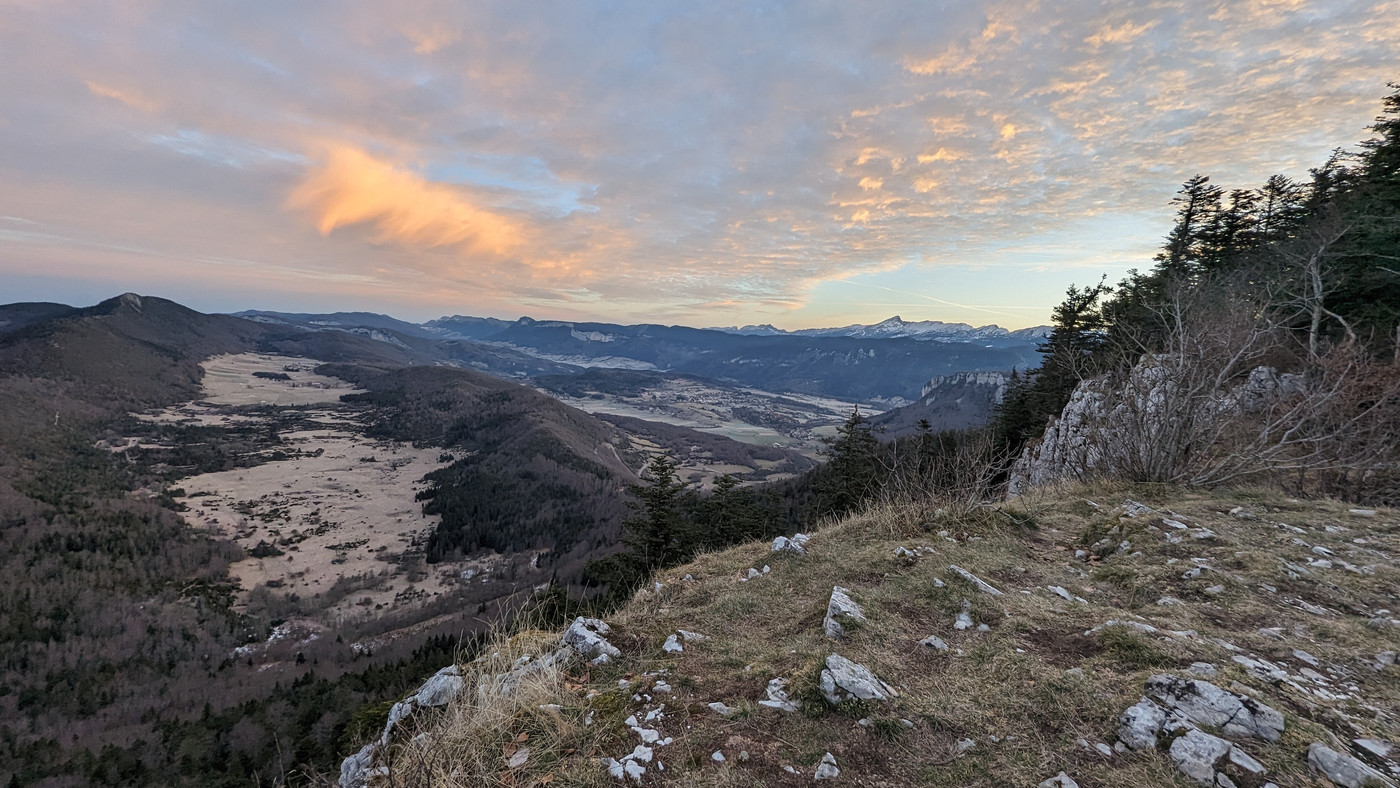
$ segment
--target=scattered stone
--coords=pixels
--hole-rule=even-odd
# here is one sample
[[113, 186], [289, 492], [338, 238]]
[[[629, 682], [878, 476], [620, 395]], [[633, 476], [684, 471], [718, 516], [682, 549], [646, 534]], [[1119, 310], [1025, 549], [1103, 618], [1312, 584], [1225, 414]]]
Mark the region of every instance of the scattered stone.
[[721, 750], [717, 750], [710, 756], [711, 760], [717, 763], [724, 763], [726, 759]]
[[676, 634], [670, 634], [663, 645], [663, 650], [668, 653], [680, 653], [684, 651], [684, 648], [680, 642]]
[[938, 651], [946, 651], [950, 648], [945, 641], [937, 636], [932, 635], [919, 642], [919, 645], [934, 649]]
[[825, 633], [828, 638], [837, 639], [844, 637], [846, 633], [845, 627], [854, 624], [867, 622], [862, 607], [851, 598], [849, 589], [837, 586], [832, 591], [823, 625]]
[[1111, 619], [1091, 629], [1084, 632], [1085, 636], [1095, 634], [1107, 628], [1117, 626], [1135, 630], [1145, 634], [1155, 634], [1159, 631], [1156, 627], [1136, 621]]
[[528, 762], [530, 751], [530, 747], [522, 747], [508, 757], [507, 765], [508, 769], [514, 770], [524, 766]]
[[739, 708], [728, 706], [722, 702], [717, 702], [708, 703], [708, 708], [717, 714], [723, 717], [728, 718], [739, 712]]
[[604, 655], [614, 659], [622, 653], [601, 636], [610, 632], [608, 625], [599, 619], [587, 618], [579, 616], [567, 629], [561, 639], [563, 645], [571, 647], [585, 657], [596, 657]]
[[961, 603], [961, 610], [957, 616], [953, 625], [955, 630], [965, 630], [973, 627], [973, 622], [970, 615], [971, 605], [969, 600], [963, 599]]
[[1394, 788], [1394, 784], [1383, 775], [1354, 757], [1338, 752], [1319, 742], [1314, 742], [1308, 748], [1308, 762], [1311, 770], [1326, 777], [1334, 783], [1345, 788]]
[[696, 642], [705, 640], [708, 637], [700, 633], [695, 632], [682, 629], [678, 629], [677, 632], [681, 639], [687, 642]]
[[1107, 758], [1112, 758], [1114, 753], [1112, 748], [1105, 743], [1101, 742], [1093, 744], [1094, 750], [1104, 757]]
[[830, 654], [826, 660], [826, 668], [821, 672], [819, 686], [823, 695], [829, 703], [835, 705], [850, 699], [887, 701], [899, 696], [895, 690], [877, 677], [867, 668], [837, 654]]
[[1159, 606], [1183, 606], [1185, 603], [1181, 600], [1173, 596], [1165, 596], [1158, 599], [1155, 603]]
[[1211, 595], [1219, 595], [1224, 593], [1226, 589], [1225, 585], [1219, 584], [1211, 586], [1204, 589], [1204, 593]]
[[1257, 738], [1272, 742], [1279, 739], [1284, 727], [1284, 718], [1278, 711], [1251, 698], [1231, 693], [1205, 681], [1180, 678], [1160, 673], [1150, 678], [1146, 685], [1147, 694], [1194, 723], [1220, 729], [1227, 735]]
[[950, 565], [949, 570], [971, 583], [983, 592], [993, 596], [1004, 596], [1003, 592], [990, 585], [967, 570], [955, 565]]
[[835, 758], [830, 752], [826, 752], [823, 756], [815, 772], [814, 779], [819, 780], [833, 779], [839, 776], [840, 771], [837, 767]]
[[1053, 777], [1047, 779], [1038, 784], [1037, 788], [1079, 788], [1078, 783], [1071, 778], [1063, 770]]
[[791, 700], [786, 689], [788, 683], [785, 678], [777, 677], [769, 681], [766, 688], [767, 699], [759, 701], [759, 705], [786, 712], [798, 712], [798, 705]]
[[1377, 511], [1372, 509], [1349, 509], [1348, 511], [1351, 515], [1359, 517], [1370, 518], [1377, 516]]
[[772, 544], [771, 552], [785, 552], [800, 556], [805, 556], [805, 550], [802, 545], [795, 542], [785, 536], [777, 536]]
[[1084, 604], [1088, 604], [1087, 600], [1081, 597], [1072, 594], [1066, 589], [1061, 586], [1047, 586], [1048, 590], [1067, 601], [1076, 601]]
[[810, 539], [810, 535], [798, 532], [791, 539], [792, 542], [800, 547], [805, 548]]
[[1251, 511], [1243, 507], [1235, 507], [1229, 511], [1229, 516], [1242, 520], [1252, 520], [1256, 519], [1256, 515]]

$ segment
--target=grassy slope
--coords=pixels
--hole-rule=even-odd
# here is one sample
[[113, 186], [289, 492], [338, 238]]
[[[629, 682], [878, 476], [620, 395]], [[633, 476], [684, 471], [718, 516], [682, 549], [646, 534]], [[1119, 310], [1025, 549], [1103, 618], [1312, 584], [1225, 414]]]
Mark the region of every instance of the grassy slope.
[[[665, 573], [661, 592], [642, 592], [609, 621], [623, 658], [608, 666], [551, 677], [513, 704], [457, 705], [446, 715], [454, 724], [406, 751], [395, 762], [397, 784], [617, 785], [598, 765], [598, 756], [620, 757], [640, 742], [622, 720], [665, 702], [665, 718], [655, 726], [676, 742], [656, 750], [666, 772], [649, 769], [646, 784], [759, 786], [808, 785], [821, 754], [832, 751], [843, 773], [836, 785], [1031, 786], [1064, 769], [1083, 786], [1191, 786], [1160, 753], [1132, 753], [1106, 758], [1081, 748], [1076, 741], [1114, 743], [1117, 714], [1137, 700], [1148, 676], [1206, 661], [1219, 667], [1218, 687], [1238, 683], [1288, 717], [1281, 743], [1245, 742], [1281, 786], [1326, 785], [1307, 773], [1306, 745], [1320, 740], [1342, 750], [1352, 737], [1400, 738], [1400, 667], [1377, 672], [1361, 662], [1397, 645], [1397, 629], [1366, 626], [1378, 609], [1400, 609], [1400, 573], [1392, 557], [1400, 548], [1400, 513], [1358, 516], [1339, 503], [1289, 500], [1261, 492], [1169, 493], [1103, 488], [1021, 501], [1003, 510], [942, 517], [916, 507], [888, 508], [823, 528], [815, 534], [805, 558], [774, 555], [764, 543], [735, 547]], [[814, 690], [821, 663], [833, 651], [866, 665], [899, 690], [902, 696], [887, 707], [828, 709]], [[852, 588], [870, 620], [838, 644], [823, 636], [822, 621], [832, 584]], [[805, 712], [786, 714], [758, 706], [767, 681], [777, 675], [789, 678]], [[1130, 497], [1216, 535], [1202, 540], [1164, 525], [1157, 514], [1122, 520], [1117, 505]], [[1265, 681], [1230, 660], [1234, 653], [1263, 657], [1286, 667], [1301, 689]], [[1316, 544], [1370, 574], [1356, 574], [1338, 566], [1290, 578], [1281, 561], [1306, 565]], [[1109, 619], [1133, 619], [1166, 630], [1195, 630], [1195, 637], [1142, 636], [1119, 628], [1088, 636], [1085, 632]], [[640, 704], [617, 689], [620, 678], [651, 684], [659, 671], [675, 692]], [[1099, 560], [1072, 557], [1115, 527], [1132, 548]], [[1293, 649], [1317, 656], [1333, 701], [1318, 696]], [[675, 656], [662, 651], [664, 637], [680, 627], [710, 636]], [[1000, 599], [983, 594], [948, 571], [950, 563], [967, 568], [1007, 592]], [[551, 637], [535, 633], [502, 645], [496, 661], [542, 647]], [[964, 597], [989, 631], [954, 631], [952, 623]], [[526, 743], [535, 750], [525, 765], [507, 775], [505, 758]], [[931, 633], [947, 639], [952, 650], [941, 654], [916, 644]], [[899, 545], [937, 550], [913, 560], [893, 557]], [[760, 579], [739, 583], [740, 572], [767, 563], [773, 572]], [[729, 720], [705, 707], [714, 700], [742, 709]], [[1060, 585], [1089, 603], [1067, 602], [1046, 590]], [[1201, 558], [1212, 568], [1197, 579], [1183, 576]], [[977, 740], [973, 748], [958, 756], [953, 746], [961, 736]], [[435, 780], [412, 766], [437, 760]], [[1323, 616], [1304, 611], [1295, 599], [1327, 609]], [[550, 702], [564, 706], [558, 716], [537, 708]], [[722, 766], [709, 758], [718, 749], [729, 758]], [[880, 721], [870, 728], [855, 723], [866, 715]], [[1241, 505], [1257, 519], [1229, 515]], [[1185, 605], [1157, 605], [1168, 594]], [[579, 724], [591, 709], [594, 725]]]

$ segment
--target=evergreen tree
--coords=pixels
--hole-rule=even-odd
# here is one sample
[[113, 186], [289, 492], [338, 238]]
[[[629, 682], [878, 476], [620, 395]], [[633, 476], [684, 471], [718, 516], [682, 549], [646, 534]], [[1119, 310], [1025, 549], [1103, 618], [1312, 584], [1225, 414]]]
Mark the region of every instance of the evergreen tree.
[[622, 542], [648, 572], [675, 562], [685, 555], [689, 533], [688, 518], [683, 507], [683, 496], [688, 486], [677, 477], [678, 462], [662, 454], [653, 456], [643, 474], [651, 483], [644, 485], [629, 485], [628, 490], [635, 499], [628, 504], [634, 515], [624, 520]]
[[828, 440], [825, 452], [829, 458], [825, 468], [817, 499], [817, 514], [822, 515], [840, 515], [855, 510], [878, 492], [882, 475], [878, 454], [879, 442], [874, 434], [869, 419], [862, 414], [857, 406], [845, 422], [837, 428], [837, 436]]

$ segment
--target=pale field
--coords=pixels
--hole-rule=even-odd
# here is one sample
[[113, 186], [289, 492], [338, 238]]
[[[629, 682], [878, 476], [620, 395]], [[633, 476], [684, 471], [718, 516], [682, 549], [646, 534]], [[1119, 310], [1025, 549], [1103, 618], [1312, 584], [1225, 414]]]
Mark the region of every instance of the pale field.
[[[442, 466], [439, 449], [365, 438], [356, 422], [341, 411], [312, 408], [301, 414], [316, 427], [282, 434], [283, 449], [301, 456], [251, 467], [197, 475], [173, 483], [187, 492], [185, 520], [193, 527], [207, 529], [251, 551], [261, 542], [276, 546], [285, 555], [245, 559], [230, 566], [229, 575], [240, 584], [239, 607], [245, 606], [254, 587], [270, 584], [282, 592], [311, 597], [329, 590], [342, 577], [384, 576], [374, 589], [357, 591], [326, 612], [327, 620], [367, 614], [376, 607], [424, 601], [445, 592], [466, 568], [486, 569], [491, 560], [438, 565], [412, 583], [397, 561], [408, 550], [419, 547], [436, 526], [440, 518], [425, 516], [414, 496], [425, 487], [422, 476]], [[228, 406], [266, 404], [282, 406], [333, 405], [342, 395], [358, 391], [345, 382], [313, 373], [317, 360], [250, 354], [217, 356], [204, 363], [204, 388], [200, 400], [143, 417], [149, 420], [214, 425], [263, 421], [255, 414], [228, 412]], [[291, 381], [269, 380], [252, 376], [258, 371], [287, 373]]]
[[[202, 401], [222, 405], [250, 405], [261, 404], [285, 406], [336, 403], [342, 395], [360, 392], [345, 381], [311, 372], [320, 361], [252, 353], [214, 356], [201, 365], [205, 371], [203, 382], [204, 395]], [[288, 374], [290, 381], [271, 380], [254, 377], [254, 372], [261, 372]]]

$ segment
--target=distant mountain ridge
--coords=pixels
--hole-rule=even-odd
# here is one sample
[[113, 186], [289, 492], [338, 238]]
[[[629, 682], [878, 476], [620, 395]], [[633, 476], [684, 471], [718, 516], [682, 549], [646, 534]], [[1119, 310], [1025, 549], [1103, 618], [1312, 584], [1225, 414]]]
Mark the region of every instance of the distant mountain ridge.
[[964, 323], [946, 323], [938, 320], [906, 321], [897, 315], [875, 324], [853, 324], [841, 327], [799, 329], [787, 331], [768, 324], [715, 328], [717, 330], [740, 335], [792, 335], [822, 337], [841, 336], [859, 338], [910, 338], [935, 341], [994, 342], [1010, 340], [1021, 341], [1036, 341], [1049, 335], [1051, 326], [1040, 326], [1011, 330], [992, 324], [977, 327]]

